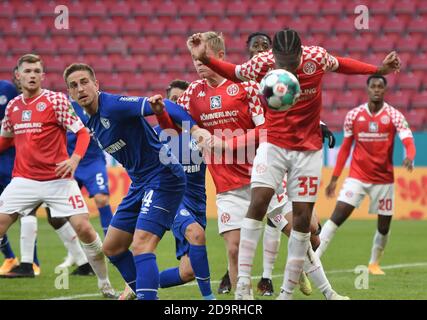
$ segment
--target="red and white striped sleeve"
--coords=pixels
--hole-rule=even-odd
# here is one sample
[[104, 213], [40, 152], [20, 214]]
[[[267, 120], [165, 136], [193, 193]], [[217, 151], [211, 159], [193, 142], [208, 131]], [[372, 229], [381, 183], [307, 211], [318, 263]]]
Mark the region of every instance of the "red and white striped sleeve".
[[177, 104], [182, 106], [184, 110], [186, 110], [190, 115], [190, 104], [191, 98], [195, 89], [198, 86], [203, 83], [203, 80], [198, 80], [193, 82], [189, 85], [189, 86], [181, 95], [178, 99], [177, 102]]
[[413, 135], [408, 123], [402, 113], [396, 109], [390, 106], [387, 106], [387, 110], [391, 118], [392, 122], [395, 127], [400, 139], [402, 141], [407, 138], [413, 138]]
[[65, 94], [58, 92], [51, 92], [48, 96], [49, 100], [52, 104], [58, 124], [65, 129], [70, 131], [76, 133], [80, 130], [85, 127], [81, 120], [77, 115], [74, 110], [69, 100]]
[[258, 54], [254, 56], [248, 61], [240, 65], [237, 65], [235, 69], [236, 76], [243, 81], [247, 81], [251, 80], [255, 81], [260, 82], [265, 75], [267, 73], [275, 67], [275, 61], [271, 48], [269, 51], [263, 52]]
[[353, 136], [353, 124], [359, 112], [362, 110], [363, 106], [359, 106], [359, 107], [353, 109], [348, 112], [345, 118], [344, 123], [343, 132], [344, 130], [344, 137], [349, 137]]
[[247, 94], [248, 102], [252, 120], [256, 127], [257, 126], [264, 124], [265, 120], [264, 115], [264, 111], [259, 95], [261, 94], [260, 87], [258, 83], [254, 81], [249, 81], [247, 82], [243, 82], [241, 83]]

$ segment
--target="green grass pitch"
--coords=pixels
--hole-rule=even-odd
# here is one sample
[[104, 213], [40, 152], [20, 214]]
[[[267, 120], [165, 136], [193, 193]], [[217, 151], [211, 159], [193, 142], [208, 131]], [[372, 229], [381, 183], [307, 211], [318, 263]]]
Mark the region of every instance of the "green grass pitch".
[[[336, 236], [323, 257], [322, 261], [330, 281], [338, 292], [349, 296], [353, 299], [380, 300], [385, 299], [427, 299], [427, 293], [425, 286], [427, 275], [426, 233], [427, 221], [394, 221], [388, 245], [382, 263], [385, 268], [386, 276], [370, 276], [367, 283], [369, 289], [356, 289], [355, 284], [359, 275], [353, 272], [356, 266], [368, 264], [372, 240], [376, 225], [375, 221], [364, 221], [350, 220], [339, 229]], [[39, 219], [38, 249], [42, 272], [40, 276], [33, 279], [0, 279], [0, 300], [13, 299], [101, 299], [97, 289], [95, 277], [69, 277], [69, 289], [55, 289], [55, 280], [59, 275], [54, 272], [55, 266], [62, 262], [66, 254], [65, 250], [57, 235], [48, 224], [46, 219]], [[211, 271], [213, 291], [216, 293], [220, 279], [226, 268], [225, 246], [222, 238], [217, 235], [216, 220], [209, 220], [207, 230], [208, 252]], [[167, 233], [156, 252], [160, 270], [178, 265], [175, 256], [175, 245], [171, 233]], [[159, 290], [159, 299], [169, 299], [188, 300], [201, 298], [195, 281], [184, 286]], [[274, 286], [276, 293], [280, 290], [286, 256], [287, 238], [283, 236], [278, 259], [274, 271]], [[253, 271], [254, 278], [253, 285], [255, 286], [262, 271], [261, 241], [259, 246]], [[19, 224], [15, 224], [8, 232], [15, 253], [19, 253]], [[110, 276], [113, 286], [119, 290], [123, 289], [124, 283], [116, 269], [109, 263]], [[323, 299], [322, 295], [315, 288], [311, 297], [305, 297], [296, 289], [295, 299]], [[102, 233], [98, 219], [94, 218], [92, 222], [100, 234]], [[232, 294], [216, 295], [218, 299], [234, 299]], [[275, 299], [275, 297], [261, 297], [256, 294], [255, 299]], [[1, 263], [4, 257], [0, 257]]]

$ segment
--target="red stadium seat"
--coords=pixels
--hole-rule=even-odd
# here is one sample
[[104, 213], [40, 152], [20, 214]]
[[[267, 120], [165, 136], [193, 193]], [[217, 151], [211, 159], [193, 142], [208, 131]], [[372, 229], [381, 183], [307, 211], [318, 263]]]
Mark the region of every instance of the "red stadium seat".
[[415, 19], [413, 19], [408, 23], [407, 30], [410, 34], [424, 34], [426, 33], [427, 19], [423, 17], [419, 17]]
[[373, 2], [369, 4], [369, 11], [375, 15], [381, 15], [388, 16], [392, 10], [393, 2], [389, 0], [376, 0], [378, 1], [373, 1]]
[[354, 38], [349, 41], [348, 52], [351, 53], [356, 52], [360, 52], [366, 54], [367, 51], [370, 46], [370, 42], [367, 38], [362, 36], [363, 37], [360, 37]]
[[12, 47], [10, 49], [12, 50], [10, 50], [12, 54], [21, 55], [29, 53], [31, 53], [33, 49], [33, 45], [31, 41], [30, 41], [26, 38], [21, 38], [20, 40], [16, 41]]
[[421, 42], [419, 37], [417, 37], [407, 36], [407, 37], [399, 39], [397, 43], [399, 52], [409, 52], [414, 53], [418, 52], [420, 43]]
[[323, 112], [321, 116], [321, 120], [326, 123], [330, 130], [335, 131], [341, 131], [343, 127], [345, 117], [348, 111], [346, 110], [323, 110]]
[[241, 17], [243, 18], [247, 16], [249, 12], [249, 8], [247, 3], [248, 2], [239, 0], [237, 1], [232, 1], [227, 5], [226, 10], [226, 16], [229, 18]]
[[130, 53], [134, 55], [146, 54], [151, 53], [152, 45], [147, 39], [143, 37], [139, 37], [138, 39], [128, 41], [128, 46], [130, 50]]
[[97, 1], [90, 3], [91, 4], [86, 7], [86, 16], [89, 17], [105, 17], [107, 13], [107, 8], [103, 1]]
[[342, 34], [351, 34], [353, 38], [357, 30], [355, 30], [354, 23], [354, 19], [347, 17], [340, 19], [335, 21], [336, 30], [335, 31], [339, 37]]
[[348, 109], [353, 108], [358, 106], [360, 100], [358, 95], [351, 92], [352, 91], [348, 91], [337, 95], [335, 98], [335, 107], [338, 108], [344, 108]]
[[86, 16], [86, 6], [85, 1], [80, 1], [76, 0], [76, 1], [69, 2], [65, 5], [67, 6], [69, 10], [68, 10], [70, 17], [77, 17], [80, 19], [81, 19]]
[[112, 54], [117, 53], [122, 55], [126, 55], [128, 51], [127, 50], [127, 46], [126, 42], [122, 39], [118, 37], [117, 38], [110, 42], [106, 45], [106, 52], [110, 54]]
[[163, 53], [170, 54], [172, 55], [175, 51], [175, 44], [173, 43], [171, 43], [170, 39], [167, 37], [163, 37], [165, 38], [158, 39], [156, 44], [157, 45], [153, 46], [153, 52], [156, 53]]
[[309, 0], [305, 0], [303, 1], [299, 1], [297, 10], [299, 15], [302, 16], [317, 16], [320, 11], [320, 5], [319, 1]]
[[425, 129], [424, 116], [424, 114], [415, 110], [411, 110], [405, 114], [405, 117], [410, 127], [413, 131], [418, 131], [424, 129]]
[[58, 56], [52, 57], [48, 56], [43, 57], [43, 58], [45, 66], [47, 72], [57, 73], [61, 73], [63, 72], [65, 68], [65, 64], [63, 60], [60, 56]]
[[13, 17], [15, 13], [14, 10], [14, 6], [8, 1], [2, 1], [0, 4], [0, 18], [9, 18]]
[[162, 74], [149, 84], [150, 89], [158, 93], [162, 93], [165, 91], [169, 84], [169, 83], [174, 79], [164, 74]]
[[330, 19], [322, 18], [312, 21], [310, 28], [311, 32], [311, 33], [315, 34], [319, 33], [324, 34], [330, 34], [332, 30], [332, 24]]
[[15, 11], [15, 17], [18, 18], [26, 17], [27, 18], [33, 18], [37, 16], [36, 7], [32, 2], [33, 1], [27, 1], [23, 3], [21, 2], [17, 7]]
[[178, 9], [176, 5], [173, 1], [167, 0], [162, 2], [162, 4], [158, 6], [157, 11], [157, 16], [160, 17], [165, 17], [163, 16], [170, 17], [174, 17], [177, 15]]
[[278, 17], [280, 18], [278, 18], [266, 19], [262, 22], [260, 27], [260, 31], [264, 32], [270, 35], [271, 39], [272, 38], [274, 34], [278, 31], [283, 29], [287, 24], [287, 23], [283, 21], [286, 19]]
[[251, 18], [243, 20], [239, 21], [236, 27], [240, 35], [244, 34], [247, 35], [251, 33], [256, 32], [260, 30], [260, 26], [259, 22]]
[[160, 73], [162, 69], [163, 66], [161, 61], [158, 60], [158, 58], [152, 55], [151, 55], [147, 57], [142, 61], [140, 66], [142, 71], [145, 72], [153, 72]]
[[150, 17], [154, 16], [154, 12], [155, 6], [152, 1], [144, 1], [142, 2], [139, 1], [135, 2], [131, 2], [131, 6], [132, 6], [131, 10], [133, 15], [136, 17]]
[[96, 33], [99, 35], [115, 36], [118, 32], [118, 28], [114, 21], [110, 19], [106, 19], [108, 20], [103, 20], [96, 24]]
[[102, 56], [102, 57], [97, 56], [95, 57], [90, 59], [90, 63], [93, 68], [94, 68], [95, 72], [100, 72], [111, 73], [113, 69], [111, 60], [106, 56]]
[[2, 30], [2, 34], [5, 35], [9, 35], [18, 37], [22, 36], [23, 32], [23, 30], [22, 25], [15, 20], [12, 20], [10, 23], [9, 21], [3, 26]]
[[126, 19], [123, 23], [119, 25], [119, 34], [122, 35], [126, 35], [139, 36], [141, 31], [141, 24], [138, 20], [134, 19]]
[[82, 45], [82, 52], [85, 54], [96, 54], [96, 55], [100, 54], [104, 54], [105, 50], [104, 45], [98, 38], [94, 37], [88, 41], [83, 44]]
[[306, 16], [306, 18], [298, 18], [291, 21], [287, 24], [287, 26], [295, 30], [300, 34], [304, 34], [308, 32], [309, 23], [311, 18], [308, 17], [308, 20]]
[[204, 32], [207, 30], [212, 30], [213, 28], [213, 23], [203, 18], [199, 19], [190, 24], [189, 29], [190, 27], [190, 33]]
[[26, 25], [25, 28], [25, 32], [27, 36], [44, 36], [46, 35], [47, 27], [46, 23], [48, 23], [42, 20], [38, 19], [38, 20], [34, 22], [30, 25]]
[[346, 38], [331, 37], [327, 37], [323, 43], [322, 44], [323, 47], [330, 53], [338, 55], [343, 55], [344, 51], [344, 48], [347, 47], [347, 43]]
[[10, 73], [11, 76], [13, 70], [17, 64], [17, 59], [13, 58], [15, 57], [7, 56], [6, 58], [2, 59], [2, 63], [0, 65], [0, 72], [3, 72]]
[[404, 90], [412, 90], [416, 91], [420, 88], [421, 82], [421, 78], [420, 78], [412, 73], [402, 73], [398, 78], [398, 85], [399, 89]]
[[215, 31], [224, 33], [229, 35], [233, 35], [235, 33], [236, 29], [236, 25], [234, 21], [226, 18], [227, 19], [223, 19], [216, 22], [214, 26]]
[[393, 37], [385, 35], [381, 37], [372, 41], [371, 45], [373, 52], [383, 52], [387, 53], [395, 49], [395, 42], [393, 38]]
[[383, 31], [386, 33], [396, 33], [400, 34], [404, 31], [406, 27], [407, 21], [404, 17], [393, 17], [395, 18], [385, 20], [384, 24], [383, 25]]
[[186, 36], [188, 31], [189, 27], [188, 23], [181, 19], [176, 19], [169, 23], [166, 32], [170, 35], [177, 35], [175, 34]]
[[418, 3], [416, 11], [417, 12], [420, 14], [426, 14], [427, 12], [427, 2], [420, 0], [422, 1], [418, 1]]
[[355, 90], [365, 90], [367, 85], [366, 86], [366, 82], [368, 75], [351, 75], [348, 79], [347, 84], [347, 88], [351, 91], [353, 92]]
[[122, 78], [116, 74], [113, 74], [112, 76], [108, 78], [108, 81], [105, 81], [103, 84], [103, 89], [105, 89], [107, 91], [115, 92], [119, 93], [121, 89], [122, 90], [124, 82]]
[[223, 3], [219, 1], [215, 0], [211, 1], [210, 1], [203, 3], [203, 7], [202, 10], [205, 17], [222, 17], [224, 16], [225, 8]]
[[344, 91], [345, 88], [346, 78], [345, 76], [337, 73], [326, 73], [324, 77], [323, 84], [323, 88], [327, 90], [331, 89], [332, 90]]
[[289, 19], [289, 17], [294, 17], [295, 15], [297, 5], [296, 1], [288, 0], [284, 0], [282, 1], [276, 1], [273, 5], [272, 10], [271, 8], [271, 13], [275, 15], [276, 19]]
[[187, 19], [190, 19], [194, 21], [194, 19], [200, 18], [202, 14], [202, 11], [199, 3], [200, 2], [191, 0], [187, 2], [185, 6], [179, 6], [179, 16], [185, 20], [188, 21]]
[[124, 80], [124, 84], [125, 90], [139, 92], [134, 95], [145, 95], [144, 91], [147, 87], [146, 83], [146, 79], [143, 74], [137, 73], [139, 74], [135, 74], [131, 75]]
[[410, 99], [413, 94], [411, 93], [413, 92], [405, 91], [394, 91], [396, 92], [387, 93], [385, 96], [385, 101], [392, 106], [397, 108], [401, 111], [405, 111], [409, 108], [410, 104]]
[[69, 30], [75, 35], [83, 35], [92, 36], [94, 33], [94, 25], [87, 19], [85, 19], [80, 22], [80, 23], [73, 26], [74, 27]]
[[226, 39], [225, 38], [226, 52], [233, 53], [238, 53], [240, 54], [241, 52], [246, 50], [246, 38], [240, 37], [230, 37]]
[[334, 100], [335, 96], [331, 93], [327, 91], [323, 91], [322, 94], [322, 105], [324, 109], [331, 110], [334, 108]]
[[188, 59], [183, 59], [179, 56], [175, 56], [167, 62], [164, 67], [164, 70], [169, 73], [173, 72], [178, 73], [183, 73], [186, 71], [187, 67], [186, 60]]
[[401, 1], [397, 1], [395, 2], [393, 7], [394, 13], [400, 16], [400, 15], [405, 14], [411, 15], [415, 12], [417, 12], [416, 9], [416, 1], [410, 0], [405, 0]]
[[330, 15], [338, 16], [342, 14], [343, 10], [343, 5], [341, 1], [333, 0], [335, 1], [325, 1], [321, 3], [320, 11], [323, 16], [332, 16]]
[[44, 39], [40, 39], [39, 41], [35, 42], [34, 43], [34, 52], [40, 55], [55, 55], [58, 53], [58, 49], [56, 44], [51, 38], [48, 38]]
[[422, 54], [420, 55], [413, 55], [410, 63], [411, 69], [414, 71], [426, 71], [427, 69], [427, 56], [426, 54]]
[[272, 13], [272, 6], [271, 1], [268, 1], [262, 0], [260, 1], [250, 1], [249, 4], [249, 13], [252, 17], [261, 16], [266, 17], [268, 20]]
[[144, 21], [143, 20], [142, 27], [142, 31], [144, 35], [155, 35], [159, 36], [164, 34], [165, 30], [165, 26], [162, 22], [157, 19], [152, 19], [154, 20]]
[[426, 108], [427, 110], [427, 91], [422, 91], [424, 92], [418, 93], [416, 94], [411, 96], [411, 104], [412, 108]]
[[111, 17], [129, 17], [131, 13], [131, 7], [128, 1], [121, 0], [119, 1], [110, 3], [108, 10]]
[[76, 40], [71, 37], [63, 41], [55, 41], [58, 45], [58, 53], [62, 55], [63, 54], [70, 54], [77, 55], [80, 51], [80, 45]]

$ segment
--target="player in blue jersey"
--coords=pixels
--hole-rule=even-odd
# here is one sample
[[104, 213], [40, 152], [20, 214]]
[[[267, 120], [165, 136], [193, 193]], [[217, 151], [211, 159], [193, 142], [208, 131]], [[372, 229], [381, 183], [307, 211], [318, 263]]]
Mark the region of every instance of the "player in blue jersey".
[[[210, 273], [206, 248], [206, 238], [205, 234], [206, 222], [206, 190], [205, 185], [206, 165], [195, 140], [185, 132], [177, 136], [171, 136], [161, 129], [159, 125], [155, 129], [159, 136], [161, 141], [167, 143], [173, 153], [179, 160], [183, 167], [187, 177], [187, 188], [182, 202], [174, 219], [172, 230], [175, 238], [176, 246], [176, 257], [180, 262], [179, 267], [171, 268], [160, 272], [160, 287], [165, 288], [180, 285], [191, 281], [196, 278], [201, 293], [204, 299], [209, 300], [215, 299], [211, 289], [210, 280]], [[189, 85], [189, 83], [181, 80], [174, 80], [169, 85], [167, 91], [167, 98], [175, 102], [182, 93]]]
[[[123, 165], [132, 181], [128, 193], [119, 206], [112, 220], [103, 245], [104, 252], [118, 269], [127, 283], [137, 295], [138, 299], [152, 300], [157, 298], [157, 292], [159, 285], [159, 272], [154, 252], [165, 231], [170, 229], [175, 215], [184, 195], [186, 180], [182, 167], [173, 156], [169, 157], [174, 161], [165, 164], [160, 161], [161, 154], [165, 149], [158, 139], [157, 135], [144, 118], [143, 109], [149, 103], [146, 97], [129, 97], [99, 92], [99, 85], [92, 68], [88, 65], [75, 63], [67, 67], [63, 75], [71, 97], [82, 107], [89, 117], [86, 123], [102, 149], [110, 154]], [[181, 112], [182, 109], [170, 102], [181, 117], [177, 121], [185, 120], [195, 122], [188, 116]], [[173, 110], [168, 110], [173, 118]], [[132, 252], [128, 249], [132, 243]]]
[[[21, 241], [21, 261], [26, 262], [33, 262], [33, 270], [35, 275], [40, 275], [40, 263], [38, 259], [36, 247], [34, 244], [36, 240], [37, 226], [35, 211], [26, 216], [21, 218], [21, 239], [25, 239], [25, 241]], [[16, 79], [15, 72], [17, 68], [16, 66], [13, 73], [13, 83], [5, 80], [0, 80], [0, 121], [4, 118], [5, 110], [8, 102], [21, 93], [19, 81]], [[15, 157], [15, 148], [13, 147], [0, 154], [0, 195], [5, 188], [11, 180]], [[0, 250], [6, 258], [0, 268], [0, 275], [5, 275], [9, 273], [15, 268], [19, 268], [19, 262], [13, 251], [8, 238], [6, 234], [0, 244]]]

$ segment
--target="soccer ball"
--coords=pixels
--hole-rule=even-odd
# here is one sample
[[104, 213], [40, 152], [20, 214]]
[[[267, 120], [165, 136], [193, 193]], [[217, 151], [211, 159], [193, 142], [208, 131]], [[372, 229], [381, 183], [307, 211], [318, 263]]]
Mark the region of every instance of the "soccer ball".
[[268, 107], [274, 110], [279, 111], [284, 111], [290, 109], [295, 103], [301, 92], [299, 83], [296, 77], [291, 73], [285, 70], [281, 69], [277, 69], [271, 71], [267, 73], [260, 83], [261, 91], [267, 101]]

